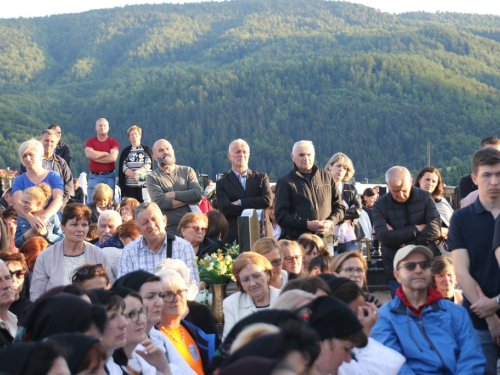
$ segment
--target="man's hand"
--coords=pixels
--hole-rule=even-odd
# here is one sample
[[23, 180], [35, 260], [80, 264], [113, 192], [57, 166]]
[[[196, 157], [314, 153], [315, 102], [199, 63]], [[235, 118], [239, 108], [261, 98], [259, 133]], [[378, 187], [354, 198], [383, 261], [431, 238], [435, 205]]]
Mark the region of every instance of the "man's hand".
[[499, 308], [498, 303], [497, 305], [496, 299], [486, 297], [479, 286], [476, 287], [477, 291], [479, 295], [479, 299], [475, 303], [471, 305], [470, 309], [477, 315], [482, 319], [483, 319], [496, 313]]
[[311, 221], [307, 221], [307, 228], [311, 231], [317, 233], [322, 233], [324, 229], [324, 221], [312, 220]]
[[239, 205], [239, 200], [231, 202], [232, 205]]
[[444, 227], [442, 227], [441, 230], [441, 235], [444, 239], [448, 239], [448, 237], [449, 229]]
[[176, 209], [183, 206], [188, 205], [188, 203], [182, 202], [178, 200], [174, 199], [172, 199], [172, 209]]
[[418, 231], [421, 232], [426, 226], [426, 224], [417, 224], [419, 225], [415, 225]]
[[388, 230], [393, 230], [393, 228], [387, 223], [386, 222], [386, 226]]
[[175, 191], [170, 191], [165, 193], [164, 192], [165, 197], [172, 198], [170, 199], [175, 199]]
[[333, 221], [329, 220], [324, 220], [323, 222], [322, 220], [323, 228], [323, 232], [327, 232], [333, 228]]
[[491, 315], [485, 319], [488, 325], [488, 328], [492, 337], [492, 340], [495, 345], [500, 346], [500, 319], [495, 315]]

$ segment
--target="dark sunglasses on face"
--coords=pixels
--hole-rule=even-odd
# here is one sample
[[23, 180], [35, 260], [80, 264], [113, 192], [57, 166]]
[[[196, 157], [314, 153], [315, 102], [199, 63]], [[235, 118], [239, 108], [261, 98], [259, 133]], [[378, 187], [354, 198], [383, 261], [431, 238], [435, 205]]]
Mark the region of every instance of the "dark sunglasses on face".
[[25, 270], [21, 269], [22, 270], [10, 271], [9, 272], [11, 276], [12, 277], [16, 277], [18, 279], [24, 279], [26, 272]]
[[95, 272], [103, 269], [103, 265], [101, 264], [95, 264], [95, 265], [83, 267], [77, 271], [77, 274], [83, 276], [84, 276], [90, 273], [91, 272]]
[[430, 268], [430, 262], [428, 261], [421, 261], [419, 262], [409, 262], [401, 265], [398, 269], [398, 270], [404, 267], [405, 269], [409, 271], [413, 271], [415, 270], [417, 265], [419, 265], [422, 270], [426, 270]]

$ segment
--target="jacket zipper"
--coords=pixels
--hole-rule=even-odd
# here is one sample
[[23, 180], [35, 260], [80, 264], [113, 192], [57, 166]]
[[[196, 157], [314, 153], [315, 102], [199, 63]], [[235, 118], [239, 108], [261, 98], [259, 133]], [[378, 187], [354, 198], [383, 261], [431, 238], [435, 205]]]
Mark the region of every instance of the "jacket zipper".
[[315, 186], [317, 191], [319, 189], [319, 185], [313, 185], [312, 182], [310, 182], [304, 177], [300, 174], [298, 174], [308, 185], [310, 189], [311, 193], [311, 198], [312, 198], [314, 203], [314, 207], [316, 211], [317, 217], [317, 218], [315, 219], [320, 220], [318, 216], [318, 210], [317, 195], [314, 189]]
[[431, 342], [426, 333], [425, 330], [422, 319], [423, 311], [422, 311], [419, 317], [419, 325], [423, 336], [431, 348], [431, 349], [435, 351], [442, 363], [443, 367], [443, 374], [446, 374], [446, 365], [441, 355], [437, 349], [432, 342]]

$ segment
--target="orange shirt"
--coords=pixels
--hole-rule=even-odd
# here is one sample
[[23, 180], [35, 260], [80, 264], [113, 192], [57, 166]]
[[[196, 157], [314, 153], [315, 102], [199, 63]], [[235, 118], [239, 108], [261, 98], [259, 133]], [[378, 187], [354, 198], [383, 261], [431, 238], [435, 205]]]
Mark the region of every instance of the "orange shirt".
[[184, 358], [190, 367], [199, 375], [204, 375], [203, 366], [200, 354], [196, 344], [193, 339], [189, 333], [185, 328], [181, 326], [175, 329], [159, 324], [159, 328], [162, 333], [172, 342], [178, 351], [180, 355]]

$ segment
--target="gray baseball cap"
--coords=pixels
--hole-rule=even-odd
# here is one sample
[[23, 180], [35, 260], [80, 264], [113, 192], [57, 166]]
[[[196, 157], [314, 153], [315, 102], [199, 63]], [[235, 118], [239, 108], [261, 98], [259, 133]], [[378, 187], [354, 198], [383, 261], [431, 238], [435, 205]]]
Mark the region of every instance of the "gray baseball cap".
[[408, 245], [404, 247], [399, 249], [396, 254], [393, 262], [393, 266], [396, 271], [399, 262], [403, 260], [407, 257], [412, 253], [417, 252], [422, 254], [426, 256], [429, 261], [431, 261], [434, 257], [432, 251], [425, 246], [421, 245]]

